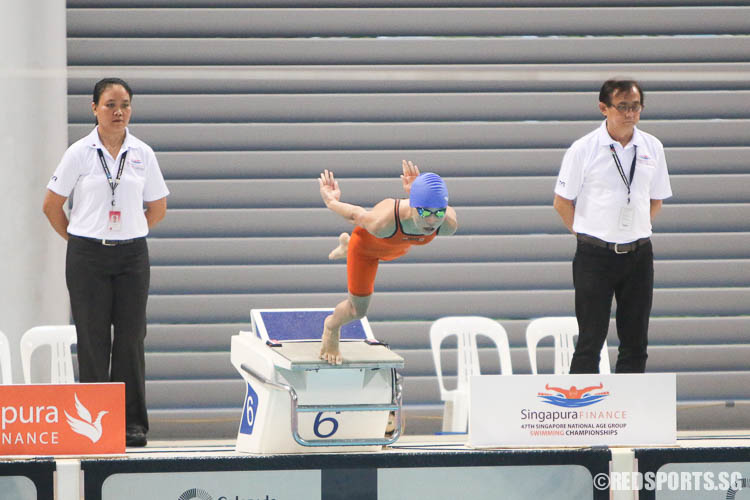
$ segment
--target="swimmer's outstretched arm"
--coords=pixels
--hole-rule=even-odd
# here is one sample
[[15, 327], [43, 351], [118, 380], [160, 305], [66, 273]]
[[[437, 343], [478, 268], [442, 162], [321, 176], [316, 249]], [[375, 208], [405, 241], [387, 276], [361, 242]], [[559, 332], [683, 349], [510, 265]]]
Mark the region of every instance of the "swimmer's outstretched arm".
[[360, 206], [347, 203], [340, 201], [341, 193], [338, 183], [335, 179], [333, 172], [326, 170], [319, 177], [320, 194], [327, 208], [336, 213], [351, 223], [362, 227], [372, 234], [378, 237], [383, 237], [392, 233], [395, 226], [393, 218], [393, 199], [380, 201], [372, 210], [367, 210]]

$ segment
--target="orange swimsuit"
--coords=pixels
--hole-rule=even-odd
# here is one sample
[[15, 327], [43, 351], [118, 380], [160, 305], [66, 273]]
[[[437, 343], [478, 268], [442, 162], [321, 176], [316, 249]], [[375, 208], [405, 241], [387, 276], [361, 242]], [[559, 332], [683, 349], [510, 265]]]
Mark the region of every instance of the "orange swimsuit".
[[379, 261], [388, 261], [393, 260], [406, 254], [412, 245], [424, 245], [432, 241], [437, 236], [437, 231], [428, 235], [417, 235], [404, 233], [399, 216], [399, 200], [395, 200], [395, 208], [394, 213], [396, 224], [396, 229], [392, 235], [384, 238], [377, 238], [359, 225], [352, 232], [348, 248], [347, 261], [348, 291], [353, 295], [360, 296], [370, 296], [374, 291], [374, 283]]

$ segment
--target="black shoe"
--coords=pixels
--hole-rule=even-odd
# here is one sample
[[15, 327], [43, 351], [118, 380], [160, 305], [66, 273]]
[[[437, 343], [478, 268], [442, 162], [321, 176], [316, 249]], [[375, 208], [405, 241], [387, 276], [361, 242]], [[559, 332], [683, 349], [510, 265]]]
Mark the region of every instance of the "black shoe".
[[144, 447], [147, 443], [146, 432], [140, 428], [136, 427], [126, 429], [126, 447]]

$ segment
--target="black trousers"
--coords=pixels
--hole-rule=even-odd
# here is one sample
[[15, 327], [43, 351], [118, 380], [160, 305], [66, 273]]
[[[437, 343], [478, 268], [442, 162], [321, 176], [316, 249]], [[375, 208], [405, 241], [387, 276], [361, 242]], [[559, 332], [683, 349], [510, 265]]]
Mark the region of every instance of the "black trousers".
[[617, 254], [612, 250], [579, 241], [573, 263], [573, 278], [575, 290], [575, 307], [579, 330], [579, 335], [569, 373], [598, 373], [600, 352], [606, 339], [610, 319], [613, 295], [617, 302], [616, 319], [617, 333], [620, 343], [615, 371], [619, 373], [644, 373], [647, 359], [648, 327], [652, 304], [654, 275], [652, 246], [649, 242], [626, 254]]
[[138, 426], [147, 432], [148, 424], [145, 396], [145, 364], [144, 341], [146, 334], [146, 312], [150, 275], [150, 269], [147, 244], [144, 237], [129, 244], [116, 246], [106, 246], [70, 235], [68, 242], [66, 260], [66, 279], [77, 336], [77, 352], [80, 382], [125, 382], [126, 426]]

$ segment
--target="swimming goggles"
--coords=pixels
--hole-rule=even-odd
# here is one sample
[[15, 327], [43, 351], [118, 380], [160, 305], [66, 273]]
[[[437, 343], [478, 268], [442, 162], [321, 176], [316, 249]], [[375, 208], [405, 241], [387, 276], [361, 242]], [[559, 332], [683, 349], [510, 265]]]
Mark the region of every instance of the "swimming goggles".
[[428, 217], [432, 215], [437, 216], [435, 217], [441, 218], [445, 216], [447, 208], [442, 208], [434, 210], [429, 210], [425, 208], [419, 207], [415, 207], [420, 217]]

